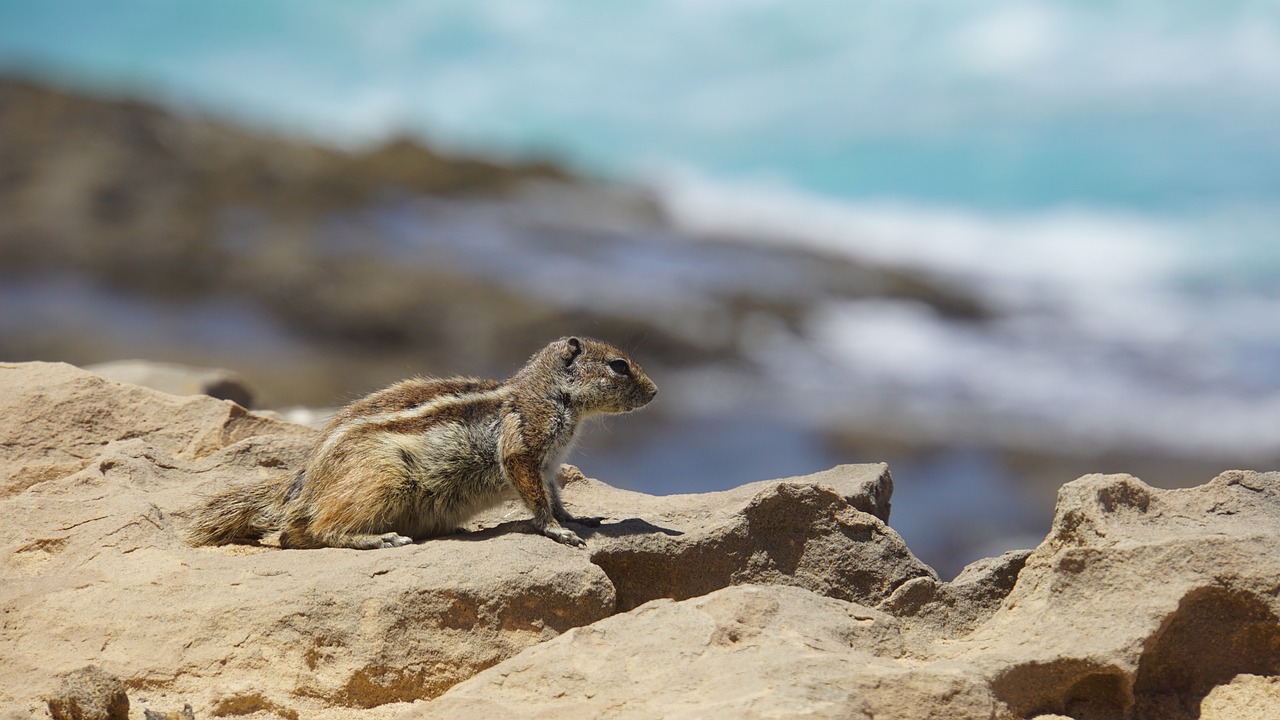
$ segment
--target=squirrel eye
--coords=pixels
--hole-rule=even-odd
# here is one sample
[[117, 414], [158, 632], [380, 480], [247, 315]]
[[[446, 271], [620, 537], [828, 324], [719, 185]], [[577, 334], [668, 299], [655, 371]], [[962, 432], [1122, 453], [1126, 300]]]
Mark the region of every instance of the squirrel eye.
[[622, 376], [631, 376], [631, 368], [628, 362], [622, 359], [618, 359], [609, 362], [608, 364], [611, 370], [616, 374]]

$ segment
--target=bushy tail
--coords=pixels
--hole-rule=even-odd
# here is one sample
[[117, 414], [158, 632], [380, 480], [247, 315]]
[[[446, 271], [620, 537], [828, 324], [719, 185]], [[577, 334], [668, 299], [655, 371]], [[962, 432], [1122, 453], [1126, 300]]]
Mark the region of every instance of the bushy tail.
[[187, 530], [187, 541], [192, 545], [220, 545], [255, 542], [268, 533], [281, 529], [281, 514], [287, 488], [282, 488], [278, 481], [237, 486], [212, 498], [193, 513], [193, 519]]

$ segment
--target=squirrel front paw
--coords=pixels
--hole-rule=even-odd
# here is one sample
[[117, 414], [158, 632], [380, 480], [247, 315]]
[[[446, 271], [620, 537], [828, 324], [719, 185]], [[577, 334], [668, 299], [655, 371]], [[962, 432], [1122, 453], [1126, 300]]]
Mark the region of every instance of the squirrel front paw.
[[557, 524], [555, 525], [550, 525], [540, 528], [540, 532], [544, 535], [560, 543], [573, 547], [586, 548], [586, 543], [582, 538], [572, 531]]

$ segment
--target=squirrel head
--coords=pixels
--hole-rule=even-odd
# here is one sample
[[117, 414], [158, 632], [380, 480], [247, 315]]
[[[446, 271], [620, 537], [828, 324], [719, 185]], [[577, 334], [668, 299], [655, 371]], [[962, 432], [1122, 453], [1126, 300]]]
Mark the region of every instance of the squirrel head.
[[574, 408], [585, 415], [601, 413], [623, 413], [639, 408], [649, 403], [657, 395], [657, 388], [635, 361], [624, 352], [606, 343], [588, 338], [566, 337], [552, 343], [543, 351], [554, 358], [560, 388]]

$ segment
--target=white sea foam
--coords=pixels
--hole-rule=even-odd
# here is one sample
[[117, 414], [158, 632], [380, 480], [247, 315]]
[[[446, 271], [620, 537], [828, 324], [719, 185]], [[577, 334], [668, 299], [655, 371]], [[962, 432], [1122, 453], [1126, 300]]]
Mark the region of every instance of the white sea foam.
[[[1222, 271], [1232, 260], [1206, 250], [1205, 239], [1230, 228], [1257, 227], [1215, 214], [1181, 220], [1084, 209], [1001, 215], [897, 203], [857, 203], [817, 198], [775, 185], [726, 185], [684, 174], [668, 178], [659, 191], [672, 220], [692, 234], [815, 248], [921, 272], [965, 286], [997, 308], [994, 320], [978, 323], [954, 322], [914, 303], [890, 300], [832, 301], [810, 314], [806, 339], [827, 365], [826, 376], [844, 379], [804, 395], [803, 401], [855, 423], [892, 421], [937, 439], [1065, 444], [1081, 449], [1144, 448], [1165, 452], [1256, 457], [1280, 451], [1280, 291], [1237, 286]], [[791, 372], [796, 362], [780, 359], [773, 369], [779, 382], [797, 387], [807, 384]], [[1216, 262], [1219, 269], [1206, 280], [1198, 270]], [[1259, 245], [1266, 237], [1237, 238], [1236, 242]]]
[[939, 207], [899, 201], [853, 201], [818, 197], [775, 182], [716, 182], [686, 170], [661, 174], [654, 183], [667, 211], [680, 227], [694, 233], [806, 246], [897, 266], [928, 270], [939, 275], [980, 281], [1097, 286], [1127, 284], [1148, 285], [1165, 281], [1177, 269], [1174, 251], [1181, 239], [1178, 229], [1169, 223], [1131, 213], [1070, 208], [1000, 215], [953, 207]]

